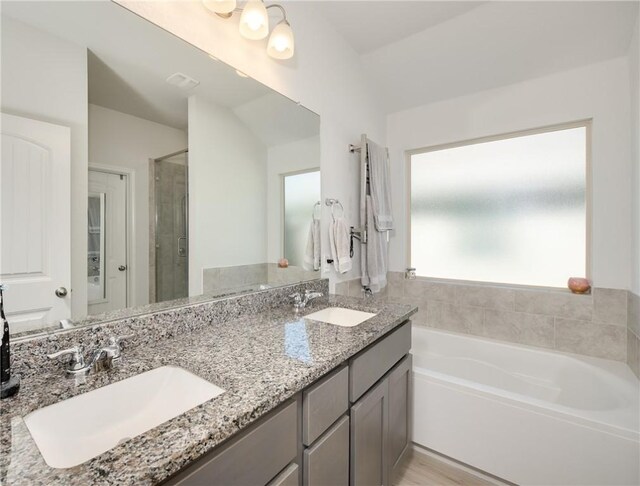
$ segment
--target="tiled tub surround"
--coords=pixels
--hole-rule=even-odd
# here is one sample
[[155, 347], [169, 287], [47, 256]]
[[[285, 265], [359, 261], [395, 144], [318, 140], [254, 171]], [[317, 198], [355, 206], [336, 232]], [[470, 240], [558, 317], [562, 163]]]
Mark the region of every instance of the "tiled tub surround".
[[[414, 324], [491, 338], [499, 340], [622, 361], [627, 360], [627, 316], [627, 290], [620, 290], [595, 288], [590, 295], [574, 295], [567, 290], [533, 289], [477, 284], [440, 282], [424, 279], [406, 280], [402, 272], [389, 272], [389, 285], [378, 299], [413, 304], [420, 308], [413, 320]], [[359, 279], [336, 284], [336, 293], [341, 295], [362, 296]]]
[[627, 340], [627, 363], [639, 379], [640, 377], [640, 296], [630, 292], [628, 294], [628, 317]]
[[280, 269], [276, 263], [261, 263], [255, 264], [203, 269], [203, 289], [205, 294], [218, 295], [239, 291], [255, 289], [261, 285], [271, 285], [276, 286], [311, 280], [320, 279], [320, 272], [308, 271], [300, 267], [292, 266]]
[[[141, 322], [113, 323], [94, 330], [81, 330], [85, 344], [104, 341], [108, 335], [135, 331], [136, 335], [113, 370], [89, 376], [85, 384], [78, 387], [73, 380], [65, 380], [60, 366], [44, 361], [45, 352], [79, 342], [79, 335], [63, 334], [15, 345], [16, 371], [23, 374], [22, 389], [16, 397], [3, 401], [1, 409], [0, 474], [4, 486], [25, 485], [154, 484], [166, 478], [219, 444], [406, 320], [416, 311], [414, 307], [333, 296], [316, 300], [307, 313], [329, 306], [341, 306], [378, 313], [375, 317], [354, 328], [345, 328], [301, 319], [282, 298], [267, 305], [247, 301], [252, 295], [225, 300], [224, 310], [202, 305], [164, 312], [147, 318], [148, 334]], [[64, 470], [50, 468], [44, 462], [23, 421], [25, 415], [34, 410], [157, 367], [170, 364], [180, 366], [225, 389], [225, 393], [79, 466]], [[268, 292], [258, 293], [265, 304]]]

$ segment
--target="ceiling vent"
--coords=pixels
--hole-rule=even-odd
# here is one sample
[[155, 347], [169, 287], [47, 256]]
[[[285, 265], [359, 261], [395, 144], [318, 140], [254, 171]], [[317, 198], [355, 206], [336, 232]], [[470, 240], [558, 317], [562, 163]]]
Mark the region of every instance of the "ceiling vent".
[[192, 89], [200, 84], [200, 82], [182, 73], [177, 72], [168, 77], [166, 80], [167, 83], [176, 86], [181, 89], [186, 90]]

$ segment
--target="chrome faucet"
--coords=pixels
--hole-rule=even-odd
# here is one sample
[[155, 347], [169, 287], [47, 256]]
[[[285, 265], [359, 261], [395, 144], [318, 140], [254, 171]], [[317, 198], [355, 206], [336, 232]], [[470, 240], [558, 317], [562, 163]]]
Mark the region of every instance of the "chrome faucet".
[[121, 357], [122, 350], [120, 346], [121, 341], [133, 336], [122, 336], [117, 338], [111, 337], [108, 345], [96, 349], [89, 353], [90, 358], [85, 361], [84, 348], [81, 346], [77, 346], [46, 355], [50, 359], [56, 359], [70, 354], [71, 358], [66, 365], [65, 371], [67, 377], [74, 377], [80, 375], [85, 375], [91, 372], [97, 372], [111, 369], [113, 361]]
[[320, 292], [313, 292], [306, 290], [303, 296], [300, 292], [291, 295], [290, 297], [293, 301], [294, 308], [297, 310], [304, 309], [311, 301], [324, 295]]

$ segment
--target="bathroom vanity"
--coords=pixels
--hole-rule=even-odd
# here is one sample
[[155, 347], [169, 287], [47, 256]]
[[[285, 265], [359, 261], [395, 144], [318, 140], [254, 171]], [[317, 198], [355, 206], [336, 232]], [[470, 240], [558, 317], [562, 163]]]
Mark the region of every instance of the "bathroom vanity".
[[[44, 484], [84, 485], [89, 484], [183, 484], [388, 484], [393, 470], [409, 440], [410, 317], [416, 310], [414, 306], [389, 304], [375, 299], [357, 299], [330, 295], [316, 300], [306, 309], [295, 311], [288, 296], [306, 288], [327, 294], [326, 280], [205, 302], [69, 332], [14, 343], [15, 368], [23, 377], [21, 393], [3, 403], [0, 411], [3, 485]], [[114, 383], [166, 366], [179, 367], [223, 390], [221, 394], [139, 435], [119, 438], [109, 450], [71, 468], [56, 468], [46, 463], [24, 420], [34, 411], [95, 390], [109, 390]], [[45, 354], [80, 344], [89, 349], [112, 335], [133, 335], [125, 345], [121, 357], [109, 371], [88, 375], [82, 383], [64, 377], [64, 365], [47, 360]], [[376, 315], [350, 328], [309, 319], [305, 315], [333, 307], [369, 312]], [[65, 434], [70, 448], [83, 443], [69, 431]], [[162, 401], [167, 391], [147, 398]], [[140, 404], [131, 402], [132, 417]]]
[[302, 484], [316, 485], [388, 485], [394, 468], [409, 444], [411, 345], [411, 327], [408, 321], [350, 359], [346, 363], [302, 391], [248, 429], [186, 468], [166, 483], [170, 485], [195, 486], [204, 484], [225, 486], [265, 484], [283, 486]]

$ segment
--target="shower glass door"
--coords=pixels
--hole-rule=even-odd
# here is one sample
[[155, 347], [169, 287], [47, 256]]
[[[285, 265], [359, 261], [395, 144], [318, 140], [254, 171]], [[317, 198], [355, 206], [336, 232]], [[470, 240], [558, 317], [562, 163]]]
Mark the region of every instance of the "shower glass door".
[[188, 293], [188, 195], [187, 191], [188, 155], [186, 151], [153, 161], [155, 189], [154, 193], [155, 207], [155, 288], [155, 302], [159, 302], [187, 297]]

